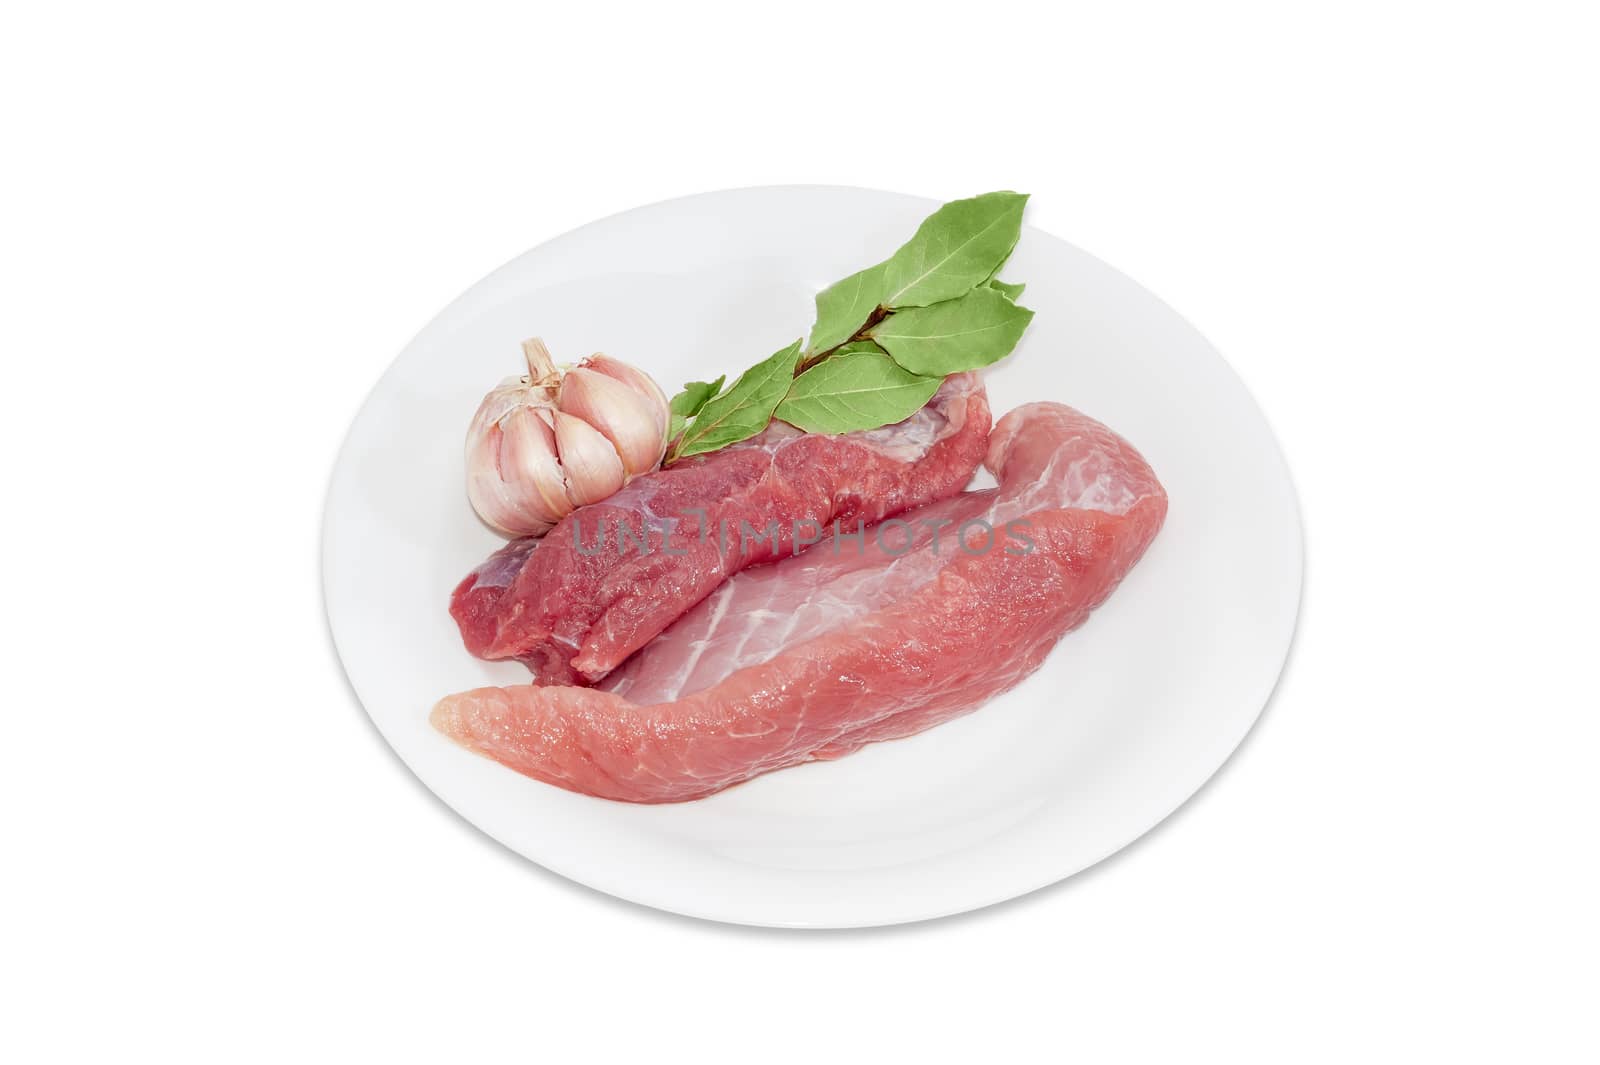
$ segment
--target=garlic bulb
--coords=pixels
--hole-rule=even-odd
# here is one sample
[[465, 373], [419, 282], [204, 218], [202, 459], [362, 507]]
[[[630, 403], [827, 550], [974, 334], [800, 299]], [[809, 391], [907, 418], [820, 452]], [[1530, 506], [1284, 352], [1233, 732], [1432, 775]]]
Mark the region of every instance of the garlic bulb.
[[529, 375], [506, 379], [485, 397], [469, 428], [466, 451], [468, 496], [475, 510], [490, 526], [510, 535], [542, 535], [576, 507], [602, 501], [633, 478], [657, 467], [665, 451], [670, 418], [666, 396], [647, 373], [597, 352], [574, 366], [557, 368], [542, 340], [534, 337], [523, 344]]

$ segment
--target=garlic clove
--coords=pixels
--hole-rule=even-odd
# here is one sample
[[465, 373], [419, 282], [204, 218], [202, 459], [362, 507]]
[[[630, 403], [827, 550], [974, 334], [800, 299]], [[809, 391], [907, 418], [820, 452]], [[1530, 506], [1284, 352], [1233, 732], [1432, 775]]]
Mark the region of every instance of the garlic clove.
[[572, 506], [583, 506], [603, 500], [619, 490], [627, 480], [627, 475], [617, 451], [604, 434], [582, 418], [559, 409], [554, 412], [554, 435], [561, 468], [565, 473], [566, 492]]
[[[555, 432], [541, 417], [538, 408], [523, 406], [510, 413], [499, 425], [505, 438], [498, 456], [498, 471], [510, 498], [517, 501], [530, 526], [543, 526], [537, 532], [544, 532], [571, 511], [572, 505], [566, 491]], [[526, 534], [535, 534], [531, 527]]]
[[597, 352], [584, 360], [579, 365], [621, 382], [645, 398], [655, 414], [664, 438], [670, 423], [670, 412], [668, 400], [664, 392], [650, 375], [628, 364]]
[[562, 379], [557, 406], [560, 411], [581, 419], [597, 430], [612, 444], [626, 474], [631, 477], [647, 472], [659, 463], [666, 447], [665, 430], [660, 413], [645, 396], [623, 381], [594, 369], [580, 366], [568, 371]]
[[467, 453], [467, 492], [473, 507], [485, 522], [500, 532], [513, 536], [542, 534], [549, 526], [548, 516], [539, 512], [531, 512], [522, 491], [507, 484], [500, 474], [505, 439], [499, 425], [491, 425], [481, 434], [474, 437]]
[[484, 521], [502, 533], [518, 535], [527, 518], [507, 494], [498, 469], [498, 453], [501, 442], [501, 434], [498, 426], [491, 424], [470, 437], [466, 456], [468, 497], [474, 509]]

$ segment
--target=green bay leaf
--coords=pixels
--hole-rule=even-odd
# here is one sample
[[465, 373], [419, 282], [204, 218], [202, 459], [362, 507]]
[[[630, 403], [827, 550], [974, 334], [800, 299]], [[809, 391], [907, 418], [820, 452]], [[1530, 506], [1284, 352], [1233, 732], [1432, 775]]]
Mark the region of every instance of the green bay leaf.
[[994, 278], [988, 280], [984, 286], [1000, 292], [1014, 302], [1021, 296], [1026, 287], [1025, 283], [1007, 283]]
[[672, 413], [688, 418], [694, 417], [708, 401], [720, 391], [726, 378], [725, 374], [712, 382], [691, 381], [686, 383], [681, 391], [669, 400], [669, 407]]
[[939, 386], [943, 378], [919, 376], [904, 369], [884, 354], [861, 350], [852, 354], [834, 355], [796, 377], [787, 395], [775, 410], [775, 416], [808, 432], [837, 434], [875, 428], [905, 420], [926, 404]]
[[989, 365], [1010, 353], [1031, 321], [1034, 312], [1013, 303], [1006, 295], [994, 289], [979, 286], [962, 297], [926, 307], [910, 308], [890, 315], [871, 330], [869, 335], [887, 350], [896, 363], [915, 374], [939, 376]]
[[994, 192], [946, 204], [923, 222], [913, 237], [885, 263], [885, 289], [881, 302], [888, 307], [920, 307], [956, 298], [987, 280], [1006, 259], [1017, 242], [1027, 195], [1010, 192]]
[[[1000, 271], [1008, 260], [1015, 248], [1016, 240], [1014, 239], [1011, 248], [1008, 248], [1005, 253], [997, 263], [987, 279], [988, 282], [993, 282], [997, 280], [997, 276]], [[1020, 227], [1018, 233], [1018, 239], [1020, 239]]]
[[710, 399], [720, 391], [725, 380], [724, 374], [713, 382], [690, 381], [685, 384], [683, 389], [669, 401], [669, 429], [667, 439], [673, 440], [681, 433], [688, 423]]
[[774, 410], [790, 388], [803, 341], [798, 340], [747, 370], [725, 391], [704, 402], [694, 420], [683, 432], [674, 446], [671, 461], [714, 451], [757, 434], [770, 423]]
[[830, 357], [836, 358], [843, 355], [867, 352], [882, 355], [887, 354], [882, 347], [872, 340], [859, 340], [840, 345]]
[[817, 316], [808, 343], [808, 351], [814, 354], [830, 349], [848, 340], [857, 333], [879, 307], [884, 297], [884, 273], [886, 264], [881, 263], [857, 272], [818, 293], [815, 298]]

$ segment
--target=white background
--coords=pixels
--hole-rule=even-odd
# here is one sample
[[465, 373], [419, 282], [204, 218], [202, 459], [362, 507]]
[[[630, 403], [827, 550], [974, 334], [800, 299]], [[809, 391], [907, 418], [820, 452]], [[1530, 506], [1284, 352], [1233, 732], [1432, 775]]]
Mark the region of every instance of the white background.
[[[1596, 405], [1600, 260], [1597, 39], [1577, 4], [1106, 5], [829, 4], [435, 6], [30, 5], [1, 24], [0, 315], [8, 515], [0, 1055], [9, 1060], [675, 1060], [1013, 1060], [1047, 1053], [1091, 1061], [1595, 1060], [1597, 980]], [[1200, 796], [1139, 844], [1074, 880], [987, 912], [879, 932], [800, 934], [721, 927], [657, 914], [569, 885], [496, 847], [434, 800], [383, 745], [346, 688], [322, 618], [317, 563], [321, 498], [344, 428], [386, 363], [437, 309], [495, 265], [572, 225], [647, 201], [719, 187], [811, 181], [882, 187], [946, 199], [1004, 186], [1033, 192], [1029, 220], [1125, 269], [1189, 317], [1232, 361], [1274, 423], [1299, 484], [1307, 530], [1308, 578], [1297, 645], [1275, 701], [1237, 756]]]

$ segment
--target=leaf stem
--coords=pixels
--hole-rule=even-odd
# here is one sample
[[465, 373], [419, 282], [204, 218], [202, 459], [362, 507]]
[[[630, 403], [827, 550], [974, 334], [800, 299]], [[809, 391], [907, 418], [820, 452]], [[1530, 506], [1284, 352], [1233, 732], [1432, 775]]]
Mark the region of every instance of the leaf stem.
[[880, 305], [869, 316], [866, 322], [855, 334], [838, 344], [821, 352], [806, 356], [796, 366], [795, 377], [828, 358], [841, 347], [867, 339], [869, 331], [890, 315], [890, 309]]

